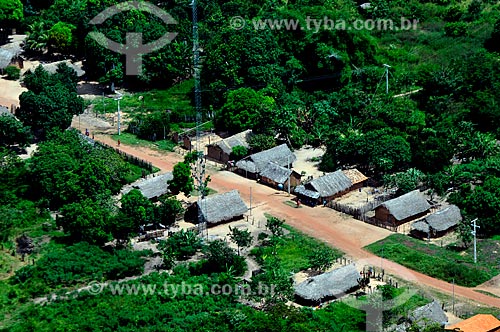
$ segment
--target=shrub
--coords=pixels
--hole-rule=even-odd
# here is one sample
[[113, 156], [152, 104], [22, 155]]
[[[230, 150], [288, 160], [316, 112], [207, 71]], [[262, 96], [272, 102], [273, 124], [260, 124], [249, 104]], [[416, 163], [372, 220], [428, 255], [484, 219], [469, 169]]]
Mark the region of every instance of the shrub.
[[16, 67], [17, 66], [10, 65], [5, 68], [5, 72], [7, 76], [7, 79], [12, 80], [18, 80], [20, 77], [20, 68]]

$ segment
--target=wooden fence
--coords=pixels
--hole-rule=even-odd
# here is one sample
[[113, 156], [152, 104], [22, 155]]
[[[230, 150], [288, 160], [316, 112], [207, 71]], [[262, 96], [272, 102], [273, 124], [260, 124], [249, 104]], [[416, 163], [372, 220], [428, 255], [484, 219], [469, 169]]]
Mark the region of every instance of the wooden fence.
[[146, 169], [151, 172], [153, 171], [153, 166], [151, 162], [139, 158], [110, 145], [99, 141], [94, 141], [96, 145], [97, 144], [105, 148], [113, 149], [114, 151], [123, 157], [126, 161], [130, 163]]

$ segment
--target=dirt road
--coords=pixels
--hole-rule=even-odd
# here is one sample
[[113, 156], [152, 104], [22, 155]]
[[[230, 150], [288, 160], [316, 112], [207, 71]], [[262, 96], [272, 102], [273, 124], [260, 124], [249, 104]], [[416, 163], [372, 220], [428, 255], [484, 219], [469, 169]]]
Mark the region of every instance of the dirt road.
[[[212, 179], [209, 186], [219, 192], [224, 192], [234, 189], [238, 189], [245, 202], [250, 203], [250, 188], [252, 188], [252, 206], [258, 205], [271, 214], [286, 220], [289, 224], [305, 233], [320, 239], [340, 249], [353, 259], [362, 261], [364, 265], [382, 266], [386, 272], [410, 281], [422, 286], [428, 286], [450, 295], [453, 289], [451, 284], [408, 269], [401, 265], [381, 258], [362, 249], [366, 245], [388, 236], [392, 232], [362, 222], [328, 208], [302, 206], [298, 208], [292, 207], [284, 203], [292, 199], [287, 194], [257, 183], [227, 171], [209, 171]], [[166, 154], [145, 148], [139, 148], [123, 145], [119, 148], [126, 152], [151, 162], [163, 171], [171, 171], [176, 163], [183, 158], [174, 152]], [[500, 299], [477, 292], [473, 289], [459, 286], [454, 287], [455, 296], [462, 297], [490, 306], [500, 308]], [[100, 140], [111, 145], [116, 145], [115, 141], [104, 135], [96, 135], [96, 139]]]

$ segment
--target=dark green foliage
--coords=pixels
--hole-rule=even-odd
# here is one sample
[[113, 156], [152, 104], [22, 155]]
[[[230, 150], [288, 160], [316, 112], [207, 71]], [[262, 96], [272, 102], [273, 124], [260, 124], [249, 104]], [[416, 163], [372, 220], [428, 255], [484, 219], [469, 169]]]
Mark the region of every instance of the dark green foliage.
[[18, 26], [23, 18], [23, 3], [19, 0], [0, 0], [0, 28], [9, 28], [13, 27]]
[[193, 231], [186, 231], [182, 230], [175, 233], [171, 236], [165, 241], [160, 242], [158, 249], [163, 252], [163, 255], [171, 255], [178, 260], [184, 260], [189, 258], [195, 254], [198, 250], [202, 248], [201, 240], [199, 236]]
[[215, 240], [210, 242], [207, 246], [205, 251], [207, 258], [207, 267], [208, 271], [215, 272], [225, 272], [231, 270], [237, 275], [242, 275], [245, 271], [247, 269], [245, 259], [237, 254], [234, 249], [230, 248], [226, 242], [222, 240]]
[[5, 68], [5, 74], [7, 75], [7, 79], [12, 80], [18, 80], [20, 77], [20, 68], [19, 68], [16, 66], [10, 65]]
[[232, 148], [231, 157], [233, 160], [237, 161], [248, 155], [248, 151], [245, 147], [241, 146], [236, 146]]
[[115, 280], [142, 273], [143, 269], [144, 261], [141, 257], [145, 255], [146, 252], [122, 250], [117, 250], [110, 253], [98, 247], [85, 242], [81, 242], [70, 246], [61, 247], [46, 253], [33, 265], [27, 265], [16, 272], [13, 282], [21, 285], [27, 292], [31, 296], [42, 295], [56, 289], [65, 288], [91, 281]]
[[283, 227], [285, 221], [279, 219], [275, 217], [270, 217], [268, 218], [267, 219], [266, 228], [268, 228], [271, 232], [274, 237], [278, 237], [283, 235], [284, 234]]
[[311, 253], [307, 257], [310, 267], [313, 269], [324, 272], [331, 267], [336, 257], [336, 252], [329, 247], [323, 246], [325, 247], [320, 247], [316, 249]]
[[155, 206], [150, 200], [143, 196], [140, 190], [136, 189], [133, 189], [126, 194], [122, 196], [121, 200], [121, 206], [120, 211], [127, 217], [133, 220], [137, 226], [146, 224], [154, 222], [155, 214]]
[[180, 201], [179, 201], [175, 197], [160, 199], [160, 204], [156, 206], [155, 213], [155, 218], [154, 222], [164, 224], [162, 225], [168, 226], [174, 224], [178, 216], [182, 214], [184, 210]]
[[0, 115], [0, 146], [6, 147], [15, 144], [17, 144], [22, 147], [27, 145], [30, 137], [29, 132], [29, 128], [24, 127], [22, 123], [13, 116], [5, 115]]
[[238, 228], [232, 228], [229, 226], [230, 233], [228, 234], [232, 242], [234, 242], [238, 247], [238, 256], [240, 253], [240, 248], [244, 248], [250, 246], [252, 242], [252, 236], [250, 232], [247, 229], [241, 230]]
[[37, 151], [29, 161], [29, 176], [32, 188], [31, 195], [36, 199], [43, 200], [51, 209], [56, 209], [65, 204], [76, 202], [87, 198], [93, 200], [107, 196], [120, 190], [131, 167], [113, 150], [96, 145], [92, 145], [84, 139], [75, 131], [67, 131], [51, 136], [49, 140], [40, 144]]
[[169, 133], [170, 129], [170, 118], [169, 114], [165, 111], [157, 111], [152, 113], [144, 114], [139, 114], [129, 125], [128, 130], [133, 133], [138, 135], [138, 137], [154, 141], [162, 139], [166, 139]]
[[177, 193], [182, 192], [186, 195], [190, 195], [194, 188], [194, 182], [193, 178], [191, 174], [191, 169], [190, 165], [184, 162], [180, 162], [175, 165], [172, 173], [173, 175], [173, 179], [168, 181], [169, 189], [172, 193]]
[[276, 146], [275, 138], [271, 135], [261, 134], [255, 134], [250, 137], [250, 138], [248, 143], [253, 153], [259, 152], [265, 150], [271, 149], [272, 147]]
[[20, 95], [20, 108], [17, 115], [24, 125], [29, 126], [37, 136], [44, 138], [49, 131], [54, 129], [63, 130], [69, 127], [73, 116], [83, 112], [83, 99], [77, 95], [76, 87], [77, 81], [76, 74], [73, 69], [63, 63], [58, 65], [56, 74], [49, 74], [40, 64], [33, 72], [29, 71], [24, 75], [24, 82], [28, 90]]

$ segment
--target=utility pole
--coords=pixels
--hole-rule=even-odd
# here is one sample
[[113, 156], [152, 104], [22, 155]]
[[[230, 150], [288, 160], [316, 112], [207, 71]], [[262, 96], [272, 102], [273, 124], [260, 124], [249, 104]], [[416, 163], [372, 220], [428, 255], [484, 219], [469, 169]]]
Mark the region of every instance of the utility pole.
[[250, 187], [250, 217], [252, 214], [252, 187]]
[[452, 313], [454, 314], [455, 297], [455, 288], [454, 277], [452, 280]]
[[200, 127], [202, 123], [201, 97], [200, 76], [200, 69], [199, 58], [200, 54], [199, 47], [198, 26], [197, 9], [196, 0], [192, 0], [191, 4], [192, 6], [193, 44], [193, 58], [194, 80], [195, 105], [196, 113], [196, 151], [197, 155], [196, 162], [196, 173], [195, 178], [198, 184], [199, 197], [198, 202], [198, 223], [200, 230], [200, 235], [205, 227], [207, 234], [208, 239], [208, 226], [206, 221], [203, 216], [201, 205], [204, 200], [205, 192], [206, 191], [204, 178], [205, 172], [204, 151], [204, 147], [201, 147], [201, 156], [200, 153]]
[[385, 68], [386, 80], [386, 94], [388, 94], [388, 90], [389, 86], [388, 80], [389, 68], [391, 68], [391, 66], [387, 64], [383, 64], [383, 65], [386, 69]]
[[473, 227], [473, 231], [471, 232], [474, 237], [473, 239], [474, 255], [474, 263], [477, 263], [477, 253], [476, 234], [477, 233], [476, 229], [481, 227], [477, 225], [476, 222], [479, 219], [477, 218], [471, 222], [471, 224]]
[[121, 93], [117, 92], [116, 92], [118, 96], [115, 98], [113, 99], [117, 100], [117, 123], [118, 121], [117, 127], [118, 135], [122, 134], [121, 133], [120, 118], [121, 120], [120, 111], [120, 101], [122, 98], [123, 97]]
[[[290, 187], [291, 171], [288, 178], [288, 196], [290, 196]], [[287, 155], [287, 165], [289, 172], [290, 170], [290, 155]]]

